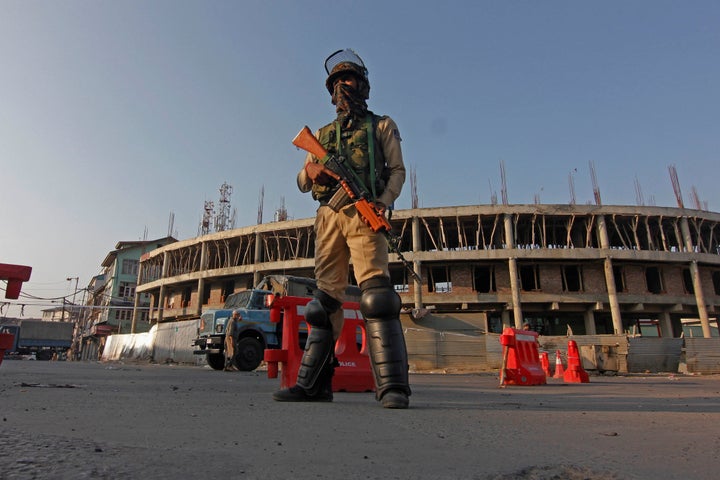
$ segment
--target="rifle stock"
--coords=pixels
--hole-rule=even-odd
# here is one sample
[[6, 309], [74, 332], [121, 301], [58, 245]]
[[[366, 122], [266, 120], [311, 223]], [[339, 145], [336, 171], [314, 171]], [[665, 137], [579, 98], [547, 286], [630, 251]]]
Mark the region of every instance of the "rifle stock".
[[312, 154], [319, 159], [323, 158], [327, 155], [327, 151], [312, 133], [308, 126], [305, 126], [295, 137], [292, 142], [294, 145]]

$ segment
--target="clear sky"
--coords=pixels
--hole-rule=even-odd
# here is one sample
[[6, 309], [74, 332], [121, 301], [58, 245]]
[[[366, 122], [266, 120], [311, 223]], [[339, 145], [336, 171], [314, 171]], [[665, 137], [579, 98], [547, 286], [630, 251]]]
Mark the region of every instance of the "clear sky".
[[[688, 208], [692, 187], [713, 212], [720, 209], [718, 182], [720, 143], [720, 5], [718, 1], [438, 1], [96, 0], [0, 0], [0, 262], [33, 266], [31, 281], [23, 285], [23, 293], [45, 298], [73, 294], [75, 276], [84, 288], [117, 242], [166, 237], [171, 211], [175, 216], [173, 235], [182, 240], [196, 236], [205, 200], [217, 201], [223, 181], [233, 186], [231, 204], [237, 211], [236, 226], [256, 224], [260, 192], [264, 188], [264, 221], [271, 221], [283, 198], [291, 219], [312, 217], [316, 205], [296, 189], [295, 176], [305, 156], [289, 142], [306, 123], [314, 130], [335, 118], [325, 86], [324, 58], [337, 49], [354, 48], [367, 63], [371, 85], [369, 107], [376, 113], [389, 115], [399, 124], [406, 164], [416, 172], [420, 207], [484, 204], [501, 195], [500, 164], [505, 164], [509, 204], [570, 203], [569, 177], [574, 179], [577, 204], [593, 201], [590, 164], [594, 164], [604, 205], [636, 205], [636, 180], [648, 205], [677, 206], [667, 167], [675, 164]], [[25, 316], [39, 314], [41, 302], [25, 300]], [[409, 182], [395, 208], [410, 208]], [[3, 315], [20, 316], [20, 305], [5, 305]]]

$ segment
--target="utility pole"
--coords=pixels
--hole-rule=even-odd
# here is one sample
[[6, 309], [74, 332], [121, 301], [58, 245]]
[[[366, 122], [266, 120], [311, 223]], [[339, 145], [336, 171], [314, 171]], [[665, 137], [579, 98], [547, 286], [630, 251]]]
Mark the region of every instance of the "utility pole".
[[[75, 345], [79, 344], [79, 340], [78, 338], [80, 330], [79, 326], [77, 305], [75, 304], [78, 287], [79, 277], [67, 277], [66, 280], [70, 282], [70, 281], [75, 280], [75, 285], [72, 298], [72, 306], [70, 312], [70, 320], [74, 323], [73, 336], [73, 340], [70, 351], [71, 353], [76, 351]], [[75, 318], [73, 321], [73, 310], [75, 313]], [[63, 306], [65, 303], [65, 299], [63, 299]], [[75, 360], [72, 357], [71, 360]]]

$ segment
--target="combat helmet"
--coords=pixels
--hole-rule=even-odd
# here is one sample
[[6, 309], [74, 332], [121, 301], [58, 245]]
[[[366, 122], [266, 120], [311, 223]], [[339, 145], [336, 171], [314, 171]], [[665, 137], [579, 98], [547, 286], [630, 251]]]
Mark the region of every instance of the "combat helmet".
[[325, 69], [328, 74], [326, 81], [326, 88], [332, 96], [334, 89], [334, 83], [337, 78], [342, 75], [348, 73], [355, 75], [359, 79], [358, 88], [359, 92], [365, 99], [369, 98], [370, 87], [368, 77], [368, 72], [361, 58], [351, 49], [339, 50], [330, 55], [325, 61]]

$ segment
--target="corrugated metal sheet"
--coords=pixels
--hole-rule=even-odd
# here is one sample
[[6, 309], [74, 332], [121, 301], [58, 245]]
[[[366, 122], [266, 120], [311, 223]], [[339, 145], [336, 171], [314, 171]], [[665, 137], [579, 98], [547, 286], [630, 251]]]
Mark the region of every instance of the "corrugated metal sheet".
[[438, 344], [439, 364], [439, 368], [466, 370], [482, 370], [487, 368], [486, 351], [486, 340], [484, 335], [474, 336], [451, 333], [443, 333]]
[[627, 363], [629, 372], [677, 372], [682, 349], [683, 339], [678, 338], [632, 337], [628, 339], [628, 351]]
[[468, 335], [424, 329], [408, 328], [404, 331], [411, 367], [416, 371], [440, 369], [484, 371], [488, 369], [486, 357], [486, 335]]
[[500, 334], [486, 334], [487, 369], [500, 369], [502, 365], [503, 350], [500, 341]]
[[[616, 355], [617, 371], [622, 372], [627, 372], [628, 338], [624, 335], [584, 335], [580, 336], [539, 336], [540, 351], [548, 351], [550, 363], [554, 364], [556, 351], [560, 350], [564, 363], [566, 359], [568, 340], [574, 340], [577, 344], [580, 351], [584, 356], [590, 350], [582, 347], [596, 346], [595, 351], [603, 352], [602, 346], [613, 348], [605, 350], [607, 355]], [[583, 367], [587, 369], [595, 369], [597, 362], [592, 362], [583, 357]], [[615, 365], [615, 358], [607, 364]]]
[[720, 338], [685, 338], [685, 349], [684, 362], [681, 360], [680, 371], [690, 373], [715, 374], [720, 373]]
[[428, 330], [413, 328], [409, 328], [404, 331], [410, 366], [411, 370], [418, 371], [425, 371], [438, 369], [437, 343], [439, 339], [439, 332], [432, 330]]

